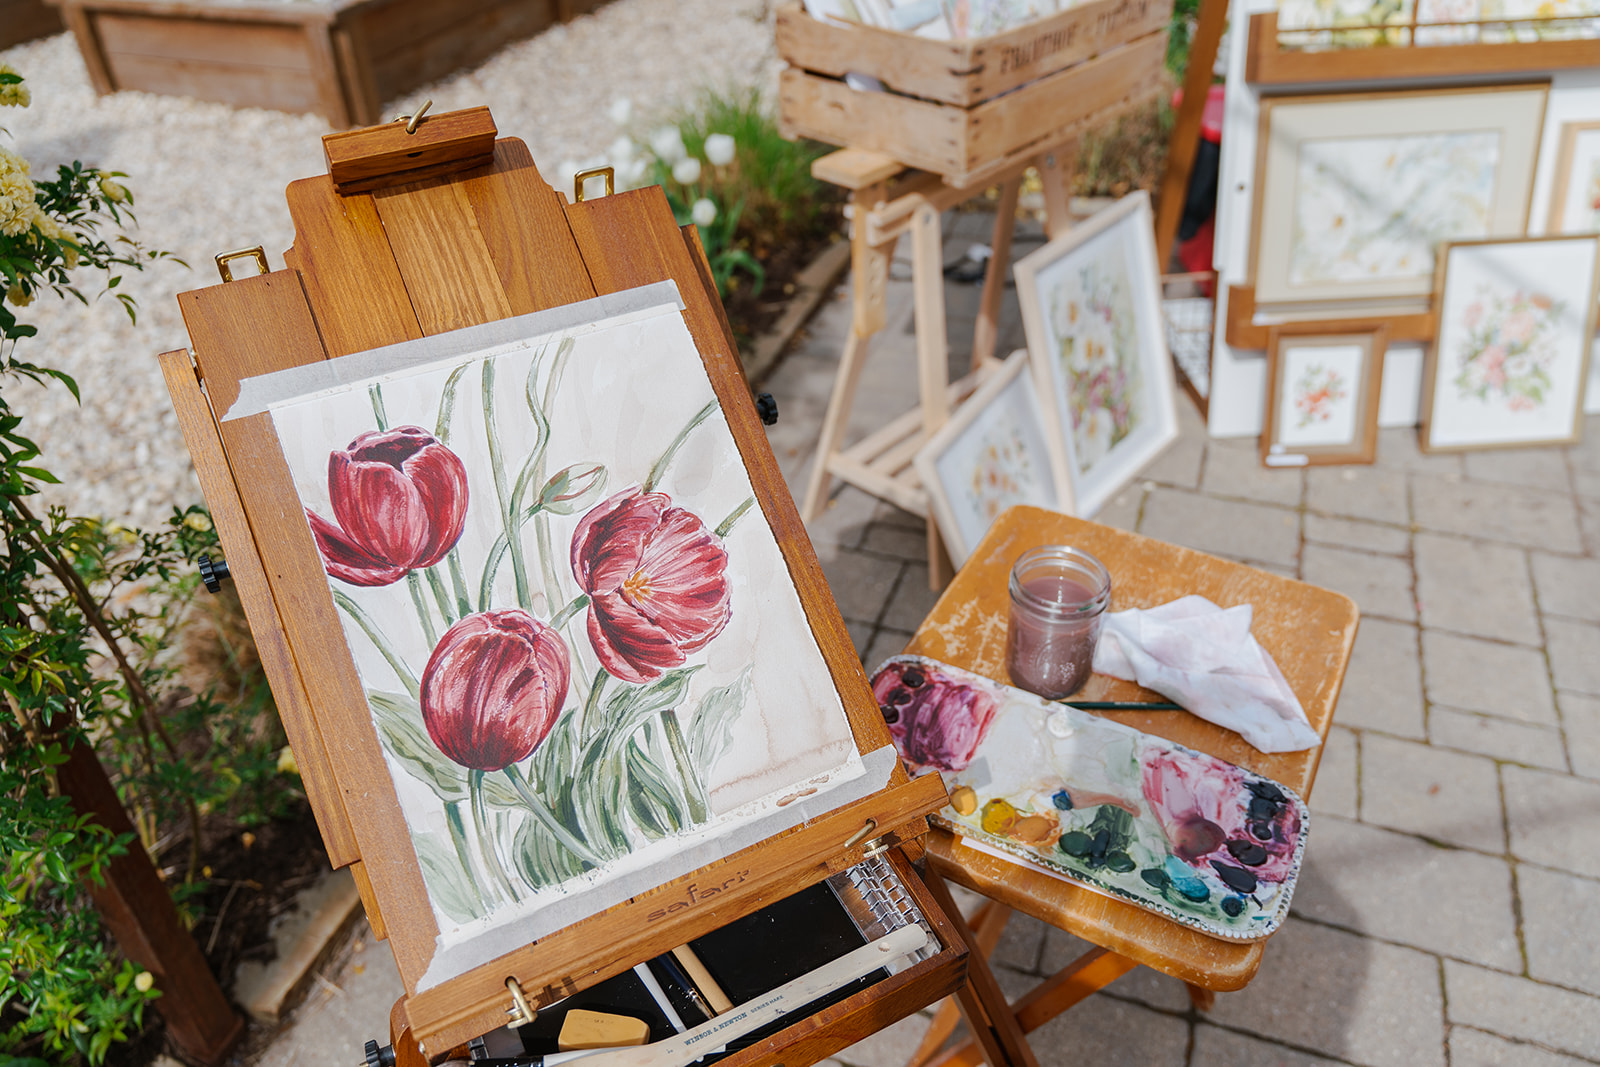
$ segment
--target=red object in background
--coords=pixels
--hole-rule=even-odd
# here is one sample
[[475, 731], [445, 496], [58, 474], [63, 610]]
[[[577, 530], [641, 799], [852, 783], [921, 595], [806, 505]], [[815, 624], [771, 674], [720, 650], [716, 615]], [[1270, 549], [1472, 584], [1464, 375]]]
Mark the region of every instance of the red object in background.
[[[1202, 201], [1209, 203], [1210, 211], [1187, 239], [1179, 240], [1176, 255], [1186, 272], [1208, 272], [1213, 271], [1215, 168], [1219, 160], [1219, 148], [1202, 146], [1196, 161], [1196, 171], [1191, 176], [1185, 212], [1186, 222], [1192, 222], [1192, 217], [1207, 208], [1200, 206]], [[1225, 108], [1225, 85], [1215, 84], [1210, 87], [1201, 120], [1201, 139], [1212, 146], [1220, 146]], [[1200, 175], [1206, 159], [1212, 170], [1209, 190]], [[1182, 103], [1182, 89], [1173, 92], [1172, 105], [1176, 110]], [[1210, 285], [1201, 288], [1209, 290]]]
[[[1201, 132], [1204, 139], [1214, 144], [1220, 144], [1225, 106], [1225, 85], [1219, 83], [1211, 86], [1208, 92], [1206, 104], [1202, 114]], [[1183, 91], [1179, 88], [1172, 93], [1171, 105], [1175, 112], [1181, 106]]]
[[[1177, 255], [1186, 272], [1211, 272], [1213, 268], [1213, 255], [1215, 219], [1214, 215], [1206, 220], [1189, 240], [1180, 243], [1177, 250]], [[1209, 288], [1209, 283], [1204, 287]], [[1208, 291], [1205, 295], [1211, 295]]]

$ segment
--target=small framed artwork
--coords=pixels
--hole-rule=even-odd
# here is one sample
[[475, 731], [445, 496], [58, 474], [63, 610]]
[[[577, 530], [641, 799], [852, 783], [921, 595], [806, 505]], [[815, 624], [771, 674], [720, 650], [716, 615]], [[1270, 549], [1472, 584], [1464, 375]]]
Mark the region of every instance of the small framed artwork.
[[1172, 360], [1167, 343], [1149, 197], [1143, 190], [1128, 196], [1016, 263], [1015, 272], [1026, 337], [1046, 428], [1065, 456], [1068, 494], [1061, 508], [1083, 518], [1091, 517], [1115, 492], [1175, 439], [1178, 433]]
[[1439, 241], [1524, 235], [1548, 85], [1519, 85], [1288, 97], [1262, 100], [1252, 267], [1257, 303], [1422, 302], [1430, 295], [1434, 273], [1434, 249]]
[[1361, 329], [1343, 328], [1335, 322], [1275, 326], [1269, 330], [1267, 399], [1261, 443], [1261, 460], [1267, 467], [1371, 463], [1376, 455], [1378, 400], [1388, 330], [1381, 324]]
[[1423, 371], [1422, 446], [1431, 451], [1577, 442], [1594, 327], [1599, 238], [1592, 235], [1449, 243], [1441, 251], [1435, 305], [1440, 323]]
[[1564, 123], [1562, 128], [1546, 232], [1553, 235], [1600, 232], [1600, 120]]
[[999, 514], [1016, 503], [1060, 510], [1065, 496], [1065, 458], [1046, 432], [1034, 379], [1028, 373], [1028, 351], [1020, 350], [1004, 361], [919, 451], [913, 461], [927, 492], [953, 564], [959, 567]]

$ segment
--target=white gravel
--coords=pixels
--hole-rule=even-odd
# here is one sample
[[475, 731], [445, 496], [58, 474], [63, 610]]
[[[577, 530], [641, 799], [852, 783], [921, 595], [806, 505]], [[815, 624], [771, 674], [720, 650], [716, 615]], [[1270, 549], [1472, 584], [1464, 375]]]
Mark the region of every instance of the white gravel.
[[[82, 387], [81, 408], [65, 389], [0, 379], [10, 405], [26, 417], [21, 430], [41, 443], [45, 465], [64, 480], [46, 498], [75, 512], [148, 527], [201, 496], [154, 356], [189, 345], [174, 295], [218, 282], [211, 258], [218, 251], [263, 244], [275, 269], [294, 238], [282, 191], [291, 180], [324, 170], [319, 137], [330, 130], [323, 119], [132, 92], [96, 97], [70, 34], [0, 50], [0, 60], [24, 74], [34, 97], [31, 108], [0, 110], [1, 140], [29, 160], [37, 177], [72, 159], [130, 174], [142, 243], [177, 253], [190, 267], [166, 263], [126, 275], [121, 287], [139, 300], [139, 322], [132, 325], [115, 301], [103, 298], [88, 306], [44, 295], [20, 316], [39, 327], [39, 337], [23, 341], [16, 356], [66, 370]], [[770, 0], [614, 0], [593, 13], [503, 49], [486, 63], [385, 105], [385, 115], [403, 113], [430, 96], [437, 112], [487, 103], [502, 134], [524, 139], [547, 178], [564, 162], [603, 155], [618, 133], [607, 112], [619, 95], [634, 101], [633, 128], [640, 133], [675, 105], [692, 100], [702, 89], [760, 85], [773, 100], [777, 71]], [[98, 277], [85, 275], [86, 295]]]

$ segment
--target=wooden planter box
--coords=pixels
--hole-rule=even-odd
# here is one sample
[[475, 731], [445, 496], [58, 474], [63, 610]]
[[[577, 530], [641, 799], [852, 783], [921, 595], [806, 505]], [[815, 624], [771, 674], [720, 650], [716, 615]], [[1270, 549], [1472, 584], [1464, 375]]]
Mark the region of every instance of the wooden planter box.
[[0, 0], [0, 51], [33, 39], [60, 32], [64, 28], [59, 14], [41, 0]]
[[[787, 65], [780, 82], [780, 118], [786, 136], [802, 135], [836, 145], [876, 150], [910, 166], [938, 173], [958, 188], [973, 184], [1027, 156], [1064, 141], [1091, 122], [1156, 95], [1164, 86], [1164, 57], [1172, 0], [1095, 0], [993, 37], [958, 41], [936, 41], [862, 25], [841, 25], [811, 18], [794, 2], [777, 13], [777, 47]], [[847, 72], [870, 75], [882, 82], [885, 92], [856, 92], [842, 81]]]
[[556, 21], [597, 7], [602, 0], [346, 0], [264, 4], [146, 0], [51, 0], [74, 33], [94, 86], [100, 94], [126, 89], [193, 97], [227, 104], [322, 114], [335, 128], [382, 122], [381, 105], [415, 88], [485, 59], [505, 44], [531, 35]]

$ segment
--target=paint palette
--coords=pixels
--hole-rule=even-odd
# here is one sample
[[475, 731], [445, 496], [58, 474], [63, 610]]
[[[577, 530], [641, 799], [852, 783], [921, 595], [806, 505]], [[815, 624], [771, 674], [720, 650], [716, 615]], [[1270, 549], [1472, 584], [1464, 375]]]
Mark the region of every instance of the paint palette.
[[901, 756], [912, 773], [940, 772], [952, 801], [933, 819], [980, 847], [1006, 854], [1098, 891], [1119, 897], [1216, 937], [1247, 941], [1269, 936], [1285, 919], [1304, 850], [1309, 813], [1302, 799], [1287, 788], [1239, 766], [922, 656], [902, 656], [889, 659], [874, 675], [873, 690]]

